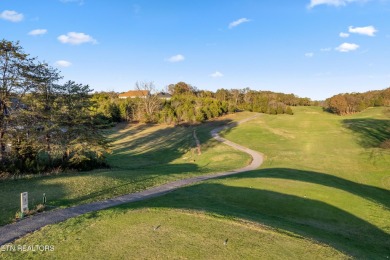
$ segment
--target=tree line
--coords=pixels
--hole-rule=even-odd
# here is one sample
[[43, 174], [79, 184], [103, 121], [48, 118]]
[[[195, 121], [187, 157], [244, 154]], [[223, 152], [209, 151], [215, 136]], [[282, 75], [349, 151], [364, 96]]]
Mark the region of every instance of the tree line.
[[136, 83], [135, 89], [148, 91], [149, 95], [141, 98], [119, 99], [117, 92], [104, 92], [91, 94], [92, 90], [89, 86], [70, 81], [59, 83], [63, 78], [58, 70], [26, 53], [19, 43], [2, 39], [0, 43], [0, 173], [11, 173], [15, 174], [57, 171], [68, 169], [86, 170], [105, 165], [104, 158], [109, 149], [100, 129], [122, 121], [172, 124], [197, 123], [241, 110], [246, 110], [274, 114], [293, 114], [291, 106], [312, 104], [308, 98], [300, 98], [295, 95], [245, 89], [219, 90], [215, 92], [200, 90], [184, 82], [169, 85], [165, 90], [171, 94], [171, 99], [162, 99], [157, 96], [158, 92], [152, 82], [142, 82]]
[[157, 91], [152, 82], [137, 82], [135, 89], [149, 91], [150, 95], [140, 98], [136, 98], [118, 99], [118, 93], [112, 92], [103, 92], [92, 94], [91, 99], [96, 105], [94, 110], [97, 123], [103, 126], [122, 121], [136, 121], [152, 123], [178, 124], [185, 123], [197, 123], [221, 116], [225, 114], [244, 110], [248, 111], [272, 114], [293, 114], [292, 106], [308, 106], [316, 104], [308, 98], [300, 98], [293, 94], [276, 93], [269, 91], [258, 91], [247, 88], [243, 89], [219, 89], [215, 92], [204, 90], [199, 90], [195, 87], [185, 82], [179, 82], [168, 86], [166, 90], [172, 97], [168, 100], [158, 98]]
[[390, 88], [386, 88], [388, 89], [380, 90], [370, 91], [362, 93], [348, 93], [335, 95], [325, 100], [325, 104], [324, 108], [328, 111], [340, 115], [344, 115], [351, 114], [362, 111], [369, 107], [385, 106], [390, 107]]
[[103, 137], [95, 125], [93, 115], [89, 108], [93, 105], [89, 93], [93, 90], [87, 85], [78, 84], [73, 81], [68, 81], [62, 84], [58, 83], [62, 78], [58, 70], [51, 67], [47, 64], [29, 56], [18, 43], [5, 40], [0, 40], [0, 173], [13, 173], [11, 174], [46, 172], [68, 169], [78, 169], [85, 170], [104, 165], [104, 156], [109, 151]]

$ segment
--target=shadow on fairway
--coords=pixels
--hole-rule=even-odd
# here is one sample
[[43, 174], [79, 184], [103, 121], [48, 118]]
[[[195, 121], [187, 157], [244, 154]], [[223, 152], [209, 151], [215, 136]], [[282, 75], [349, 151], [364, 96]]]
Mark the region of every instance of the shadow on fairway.
[[[231, 217], [236, 217], [265, 224], [273, 228], [290, 231], [305, 237], [313, 239], [329, 245], [354, 257], [368, 259], [386, 258], [390, 253], [390, 235], [372, 224], [344, 210], [320, 201], [267, 190], [245, 187], [228, 186], [223, 184], [206, 182], [177, 190], [163, 197], [152, 199], [148, 201], [124, 205], [116, 209], [131, 208], [157, 207], [199, 210]], [[390, 191], [353, 182], [323, 173], [286, 169], [263, 169], [228, 177], [220, 179], [225, 183], [230, 180], [245, 178], [274, 178], [303, 181], [336, 188], [379, 203], [387, 207], [389, 206]]]
[[[195, 126], [178, 126], [174, 129], [169, 127], [157, 130], [133, 140], [128, 141], [116, 146], [112, 155], [109, 161], [112, 163], [112, 170], [109, 174], [97, 172], [93, 176], [108, 176], [115, 180], [106, 187], [72, 199], [62, 198], [57, 201], [51, 203], [57, 206], [65, 205], [69, 206], [98, 200], [108, 194], [125, 194], [126, 192], [119, 192], [127, 189], [127, 194], [133, 192], [178, 179], [184, 179], [188, 173], [201, 176], [202, 172], [207, 172], [207, 166], [201, 167], [194, 163], [195, 159], [190, 158], [188, 163], [177, 163], [171, 164], [172, 161], [183, 156], [183, 154], [195, 147], [195, 141], [193, 137], [193, 130], [196, 129], [199, 137], [203, 142], [208, 144], [202, 146], [202, 150], [205, 151], [220, 143], [212, 138], [211, 140], [210, 130], [221, 125], [228, 125], [232, 128], [237, 126], [237, 124], [228, 120], [219, 120], [217, 121]], [[124, 138], [128, 136], [145, 130], [152, 125], [136, 125], [126, 130], [115, 138]], [[168, 176], [177, 176], [165, 181], [158, 180]], [[131, 190], [134, 186], [138, 186], [137, 190]], [[139, 147], [142, 147], [141, 152]]]
[[256, 174], [256, 178], [275, 178], [284, 179], [295, 180], [303, 182], [313, 183], [325, 186], [339, 189], [369, 200], [375, 203], [381, 204], [389, 210], [390, 210], [390, 191], [385, 189], [380, 188], [364, 184], [358, 183], [335, 176], [323, 173], [307, 171], [289, 169], [283, 168], [274, 168], [270, 169], [259, 170], [252, 173]]
[[[55, 176], [32, 177], [28, 179], [10, 180], [0, 181], [0, 226], [11, 222], [19, 208], [20, 202], [20, 192], [29, 191], [30, 207], [42, 202], [43, 193], [46, 193], [48, 205], [54, 207], [66, 207], [104, 199], [138, 191], [179, 179], [205, 174], [210, 172], [206, 165], [200, 167], [195, 163], [196, 156], [180, 163], [170, 163], [197, 146], [193, 137], [193, 131], [196, 127], [198, 136], [204, 145], [203, 152], [219, 143], [211, 137], [210, 130], [221, 125], [229, 124], [233, 128], [237, 124], [227, 119], [221, 119], [196, 126], [182, 126], [163, 128], [145, 134], [141, 134], [152, 126], [146, 124], [132, 125], [120, 124], [115, 129], [107, 131], [115, 132], [112, 139], [117, 140], [141, 133], [140, 138], [121, 143], [113, 147], [114, 153], [107, 158], [112, 169], [97, 170], [86, 172], [60, 174]], [[103, 186], [93, 187], [93, 183], [84, 186], [72, 187], [62, 184], [66, 179], [67, 175], [78, 178], [82, 181], [83, 176], [103, 177], [107, 179], [107, 184]]]
[[357, 119], [346, 119], [342, 121], [344, 127], [353, 131], [358, 134], [359, 138], [359, 143], [362, 147], [367, 148], [380, 147], [385, 141], [390, 139], [390, 120], [382, 119], [362, 118]]
[[[132, 140], [116, 144], [113, 150], [113, 154], [109, 156], [108, 161], [113, 168], [129, 169], [150, 168], [157, 166], [167, 165], [174, 160], [181, 157], [185, 153], [196, 147], [195, 140], [193, 136], [193, 131], [196, 130], [199, 139], [202, 145], [202, 150], [206, 150], [220, 143], [211, 138], [210, 131], [215, 128], [222, 125], [229, 125], [230, 129], [236, 127], [237, 123], [225, 119], [207, 123], [201, 125], [187, 126], [180, 126], [163, 128], [149, 133]], [[149, 126], [143, 125], [139, 125], [130, 128], [119, 135], [114, 137], [116, 141], [132, 135], [140, 129], [144, 130]]]

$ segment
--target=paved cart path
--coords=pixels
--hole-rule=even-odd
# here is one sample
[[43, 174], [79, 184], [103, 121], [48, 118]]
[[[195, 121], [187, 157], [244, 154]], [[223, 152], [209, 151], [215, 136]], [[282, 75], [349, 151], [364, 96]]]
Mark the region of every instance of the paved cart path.
[[[217, 128], [211, 131], [212, 137], [220, 142], [251, 155], [252, 159], [250, 164], [242, 168], [229, 171], [210, 174], [171, 182], [166, 184], [145, 190], [141, 192], [133, 193], [105, 200], [77, 206], [61, 209], [44, 212], [28, 217], [17, 222], [0, 227], [0, 245], [9, 243], [27, 234], [37, 230], [47, 225], [61, 222], [73, 217], [92, 212], [127, 203], [144, 200], [150, 198], [157, 197], [185, 186], [206, 180], [240, 173], [256, 169], [263, 163], [263, 155], [260, 153], [245, 147], [237, 144], [219, 136], [218, 132], [231, 127], [228, 125], [226, 126]], [[258, 116], [259, 115], [254, 116], [239, 122], [239, 124], [246, 122]]]

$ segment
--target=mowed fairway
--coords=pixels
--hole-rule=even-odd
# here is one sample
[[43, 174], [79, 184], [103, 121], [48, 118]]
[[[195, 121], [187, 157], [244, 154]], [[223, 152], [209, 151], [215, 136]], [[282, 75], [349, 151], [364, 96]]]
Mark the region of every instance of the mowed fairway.
[[197, 127], [197, 135], [202, 143], [202, 153], [200, 157], [195, 150], [195, 141], [193, 137], [194, 127], [178, 127], [140, 124], [132, 125], [121, 124], [107, 132], [108, 138], [113, 141], [112, 146], [113, 153], [107, 157], [111, 168], [79, 173], [67, 173], [54, 176], [36, 177], [5, 181], [0, 181], [0, 226], [11, 222], [20, 207], [20, 192], [29, 192], [29, 203], [30, 209], [42, 202], [43, 193], [46, 193], [49, 209], [87, 203], [139, 191], [175, 180], [182, 179], [214, 172], [218, 172], [242, 167], [248, 164], [250, 160], [249, 156], [217, 142], [210, 137], [209, 131], [217, 126], [230, 123], [235, 116], [233, 115], [229, 118], [225, 118]]
[[[120, 258], [125, 256], [149, 259], [186, 258], [233, 259], [241, 258], [260, 259], [335, 259], [352, 257], [360, 259], [386, 259], [390, 257], [390, 152], [377, 147], [388, 137], [389, 120], [382, 108], [369, 109], [353, 116], [341, 117], [329, 114], [316, 107], [294, 108], [295, 116], [280, 115], [276, 116], [264, 115], [226, 131], [223, 136], [232, 141], [266, 154], [266, 161], [259, 170], [209, 181], [183, 188], [162, 197], [126, 205], [79, 217], [60, 224], [46, 227], [13, 243], [17, 244], [47, 244], [55, 246], [57, 252], [35, 253], [8, 253], [3, 255], [12, 258], [34, 257], [38, 258], [55, 256], [64, 258], [89, 256], [95, 258]], [[239, 118], [250, 117], [252, 113], [243, 113], [234, 117]], [[220, 161], [221, 166], [229, 164], [229, 159]]]

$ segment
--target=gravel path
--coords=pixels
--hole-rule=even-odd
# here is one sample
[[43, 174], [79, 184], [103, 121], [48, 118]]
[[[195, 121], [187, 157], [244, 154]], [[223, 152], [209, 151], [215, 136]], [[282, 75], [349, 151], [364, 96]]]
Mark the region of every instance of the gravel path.
[[[0, 245], [9, 243], [27, 234], [37, 230], [47, 225], [61, 222], [73, 217], [75, 217], [87, 213], [104, 209], [122, 204], [143, 200], [159, 196], [175, 190], [181, 187], [196, 183], [202, 181], [223, 176], [231, 175], [257, 169], [263, 163], [263, 155], [260, 153], [232, 142], [219, 136], [218, 133], [223, 130], [229, 128], [229, 125], [211, 130], [212, 137], [219, 141], [236, 149], [244, 152], [252, 156], [252, 160], [250, 164], [245, 167], [239, 169], [223, 172], [200, 176], [171, 182], [157, 187], [151, 188], [141, 192], [133, 193], [97, 202], [61, 209], [45, 212], [28, 217], [17, 222], [0, 227]], [[257, 115], [239, 122], [239, 124], [246, 122], [256, 117]]]

